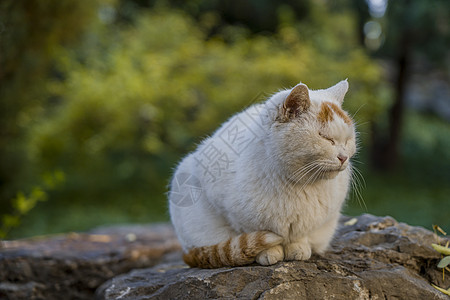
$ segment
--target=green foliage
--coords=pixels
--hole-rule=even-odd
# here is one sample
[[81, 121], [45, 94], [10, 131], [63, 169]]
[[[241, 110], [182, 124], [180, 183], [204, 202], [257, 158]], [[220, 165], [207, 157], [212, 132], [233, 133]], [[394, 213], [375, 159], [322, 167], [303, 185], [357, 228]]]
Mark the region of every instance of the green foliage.
[[354, 113], [364, 105], [356, 119], [374, 118], [384, 107], [383, 99], [387, 89], [382, 81], [380, 68], [370, 60], [354, 39], [353, 26], [350, 17], [343, 14], [333, 14], [318, 7], [315, 13], [316, 22], [321, 29], [312, 28], [316, 25], [284, 23], [275, 35], [249, 35], [234, 27], [228, 27], [223, 34], [207, 37], [210, 25], [200, 25], [182, 12], [164, 9], [140, 12], [132, 24], [106, 24], [93, 29], [80, 47], [60, 52], [57, 60], [59, 71], [66, 75], [64, 80], [48, 80], [46, 87], [50, 97], [61, 100], [60, 104], [45, 115], [28, 133], [27, 148], [32, 165], [39, 171], [63, 167], [68, 179], [66, 187], [59, 195], [64, 203], [76, 193], [81, 203], [109, 203], [112, 195], [122, 195], [117, 204], [129, 201], [129, 192], [140, 194], [133, 199], [149, 199], [140, 205], [149, 207], [163, 201], [165, 189], [172, 168], [183, 155], [231, 115], [256, 101], [261, 101], [280, 88], [294, 85], [301, 80], [313, 88], [325, 88], [348, 76], [351, 89], [345, 106]]
[[445, 294], [450, 296], [450, 288], [446, 290], [437, 286], [433, 284], [431, 284], [434, 288]]
[[85, 30], [96, 23], [96, 10], [100, 3], [109, 0], [87, 1], [70, 0], [64, 1], [53, 0], [35, 1], [25, 1], [5, 0], [0, 2], [0, 141], [0, 211], [4, 212], [13, 210], [9, 201], [20, 190], [38, 180], [35, 171], [27, 159], [24, 137], [35, 122], [45, 116], [48, 107], [52, 100], [45, 86], [49, 78], [57, 76], [54, 66], [54, 58], [59, 55], [60, 48], [73, 46]]
[[[444, 246], [442, 246], [438, 244], [433, 244], [431, 245], [435, 250], [443, 255], [445, 255], [440, 261], [437, 266], [439, 268], [443, 269], [443, 281], [445, 277], [445, 270], [450, 271], [448, 267], [450, 263], [450, 253], [449, 242]], [[446, 290], [437, 286], [433, 284], [432, 285], [433, 287], [445, 294], [450, 295], [450, 288]], [[446, 234], [439, 226], [435, 225], [433, 225], [434, 231], [438, 231], [440, 233], [445, 236]]]
[[[100, 224], [123, 222], [146, 222], [166, 220], [165, 205], [165, 186], [177, 161], [228, 117], [254, 102], [263, 100], [280, 88], [292, 86], [301, 80], [314, 89], [327, 87], [345, 78], [349, 77], [350, 89], [345, 105], [360, 124], [361, 138], [366, 143], [368, 128], [363, 124], [380, 117], [390, 103], [391, 96], [378, 64], [367, 56], [357, 40], [357, 27], [350, 9], [334, 2], [320, 3], [305, 0], [294, 12], [285, 0], [280, 7], [275, 1], [248, 2], [254, 27], [228, 26], [239, 21], [239, 16], [224, 16], [215, 8], [227, 6], [223, 2], [188, 1], [150, 1], [158, 4], [150, 9], [134, 5], [140, 1], [47, 1], [36, 3], [6, 0], [2, 2], [0, 12], [6, 28], [1, 34], [0, 78], [4, 84], [0, 86], [1, 108], [0, 144], [1, 174], [0, 205], [4, 214], [2, 222], [10, 227], [9, 238], [33, 234], [85, 229]], [[384, 177], [368, 175], [368, 189], [363, 193], [371, 213], [396, 215], [400, 210], [402, 220], [419, 213], [440, 222], [446, 217], [429, 211], [447, 196], [449, 190], [433, 175], [424, 179], [422, 173], [407, 168], [405, 172]], [[415, 133], [406, 139], [404, 152], [416, 166], [419, 157], [448, 156], [446, 133], [449, 127], [436, 122], [416, 122], [414, 118], [409, 131]], [[62, 169], [66, 183], [60, 188], [55, 174], [41, 178], [40, 174], [53, 169]], [[262, 33], [257, 26], [265, 12], [272, 16], [269, 31]], [[195, 19], [183, 12], [170, 9], [167, 3], [175, 3], [179, 7], [187, 7]], [[25, 189], [31, 183], [42, 182], [36, 189]], [[277, 7], [267, 12], [256, 10], [273, 6]], [[436, 165], [426, 161], [430, 172]]]
[[[447, 256], [441, 259], [442, 260], [438, 263], [437, 267], [439, 268], [443, 268], [442, 269], [446, 267], [450, 264], [450, 255], [448, 256]], [[447, 248], [446, 251], [448, 253], [450, 253], [450, 248]]]
[[89, 168], [93, 159], [132, 149], [144, 155], [164, 156], [172, 152], [176, 157], [196, 139], [207, 134], [235, 111], [264, 98], [260, 93], [273, 93], [281, 86], [291, 86], [301, 79], [314, 88], [326, 87], [345, 76], [350, 78], [352, 89], [348, 105], [354, 111], [363, 103], [370, 107], [370, 114], [375, 115], [383, 107], [378, 97], [384, 92], [379, 68], [370, 62], [361, 49], [339, 49], [333, 53], [334, 43], [321, 51], [292, 27], [283, 27], [276, 36], [257, 36], [246, 38], [237, 32], [232, 32], [233, 43], [226, 43], [221, 35], [207, 40], [202, 30], [187, 16], [178, 12], [163, 11], [156, 13], [143, 13], [137, 19], [135, 26], [121, 28], [113, 41], [107, 40], [89, 50], [90, 54], [82, 64], [72, 58], [78, 53], [67, 53], [61, 58], [66, 64], [64, 72], [68, 80], [50, 82], [49, 87], [54, 95], [65, 100], [54, 114], [43, 120], [30, 133], [30, 153], [35, 161], [44, 163], [44, 167], [53, 167], [63, 161], [67, 162], [69, 156], [80, 169]]
[[28, 195], [26, 195], [22, 192], [18, 192], [15, 198], [11, 200], [13, 211], [11, 214], [5, 214], [1, 217], [0, 230], [0, 238], [5, 238], [12, 229], [19, 226], [22, 218], [30, 212], [39, 202], [46, 201], [48, 197], [48, 192], [61, 186], [65, 179], [64, 173], [60, 171], [55, 171], [51, 173], [47, 173], [43, 175], [43, 184], [33, 186]]
[[[30, 45], [25, 45], [21, 53], [34, 53], [40, 70], [27, 77], [27, 62], [19, 60], [20, 55], [9, 57], [22, 67], [10, 69], [16, 74], [2, 93], [2, 100], [16, 111], [7, 122], [23, 134], [24, 138], [3, 142], [10, 151], [1, 157], [7, 164], [13, 154], [18, 159], [21, 176], [4, 171], [9, 176], [17, 179], [18, 183], [7, 188], [23, 191], [28, 182], [39, 182], [38, 175], [48, 170], [62, 169], [66, 178], [66, 185], [50, 192], [51, 182], [44, 178], [41, 187], [49, 201], [32, 201], [32, 191], [15, 197], [8, 216], [13, 216], [19, 201], [23, 209], [36, 206], [20, 219], [22, 225], [9, 233], [14, 237], [42, 233], [87, 229], [95, 225], [122, 222], [146, 222], [166, 220], [165, 207], [165, 186], [177, 161], [228, 117], [254, 102], [262, 101], [280, 88], [291, 86], [301, 81], [314, 89], [327, 87], [345, 78], [349, 78], [350, 90], [344, 105], [361, 125], [358, 129], [364, 133], [370, 130], [363, 124], [380, 117], [390, 103], [391, 96], [379, 65], [368, 57], [357, 41], [357, 27], [349, 10], [332, 11], [328, 5], [310, 3], [306, 16], [298, 19], [287, 5], [277, 9], [278, 27], [274, 33], [252, 33], [244, 27], [224, 26], [218, 13], [208, 12], [194, 19], [185, 13], [167, 8], [138, 9], [126, 15], [118, 11], [114, 1], [100, 1], [78, 4], [67, 1], [54, 12], [51, 8], [40, 7], [38, 11], [44, 16], [36, 25], [46, 36], [35, 53]], [[424, 198], [440, 201], [447, 192], [436, 188], [432, 191], [420, 185], [420, 191], [410, 189], [416, 183], [399, 176], [387, 177], [390, 183], [387, 187], [385, 178], [374, 176], [369, 187], [369, 197], [366, 201], [372, 213], [377, 200], [402, 198], [396, 192], [417, 198], [403, 197], [405, 202], [388, 200], [382, 210], [375, 206], [375, 213], [395, 214], [393, 204], [412, 209], [407, 213], [423, 212], [417, 203]], [[406, 151], [430, 150], [424, 139], [432, 139], [421, 122]], [[40, 36], [29, 21], [23, 21], [33, 33]], [[431, 124], [445, 136], [446, 127]], [[64, 23], [67, 10], [71, 11], [68, 25]], [[15, 225], [14, 217], [6, 217], [7, 223]], [[442, 143], [443, 139], [433, 138], [433, 144]], [[2, 196], [3, 205], [12, 198]], [[361, 138], [364, 143], [369, 136], [362, 134]], [[63, 34], [72, 31], [70, 39]], [[45, 26], [47, 17], [51, 25]], [[420, 135], [420, 141], [413, 140]]]
[[384, 46], [380, 49], [379, 54], [396, 59], [402, 48], [407, 47], [408, 51], [420, 53], [428, 58], [429, 62], [435, 62], [437, 67], [445, 67], [445, 63], [450, 42], [449, 25], [448, 20], [450, 16], [450, 5], [449, 1], [443, 0], [436, 0], [431, 3], [426, 0], [411, 0], [407, 1], [389, 1], [389, 3], [384, 22], [386, 34], [386, 41]]

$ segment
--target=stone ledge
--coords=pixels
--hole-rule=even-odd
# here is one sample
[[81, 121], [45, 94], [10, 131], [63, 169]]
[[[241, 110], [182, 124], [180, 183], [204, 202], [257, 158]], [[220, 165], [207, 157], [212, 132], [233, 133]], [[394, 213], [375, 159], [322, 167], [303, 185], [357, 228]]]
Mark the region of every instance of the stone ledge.
[[96, 288], [108, 279], [136, 268], [150, 267], [167, 259], [171, 253], [176, 253], [180, 251], [180, 246], [171, 226], [166, 223], [156, 225], [130, 226], [117, 226], [98, 228], [86, 233], [72, 233], [64, 235], [38, 237], [34, 238], [1, 242], [0, 253], [0, 299], [93, 299]]
[[443, 281], [441, 272], [436, 266], [440, 258], [439, 254], [430, 247], [431, 243], [435, 243], [438, 238], [431, 232], [422, 228], [399, 223], [390, 217], [377, 217], [366, 214], [357, 218], [357, 222], [352, 225], [344, 225], [349, 218], [342, 218], [341, 225], [329, 252], [322, 256], [313, 256], [309, 261], [284, 262], [268, 267], [253, 265], [245, 267], [205, 270], [188, 268], [180, 259], [148, 269], [134, 270], [127, 274], [118, 276], [103, 284], [97, 291], [97, 299], [448, 299], [448, 297], [431, 287], [430, 282], [446, 288], [450, 285], [449, 276]]
[[358, 217], [356, 223], [348, 221], [349, 217], [343, 217], [330, 251], [322, 256], [315, 255], [309, 261], [280, 263], [269, 267], [251, 265], [246, 267], [205, 270], [188, 268], [182, 261], [180, 247], [170, 224], [102, 227], [88, 232], [2, 242], [0, 249], [0, 299], [91, 299], [95, 296], [99, 299], [214, 299], [221, 298], [254, 299], [448, 299], [448, 297], [431, 287], [430, 282], [447, 289], [450, 285], [450, 275], [443, 281], [442, 273], [436, 266], [440, 258], [439, 254], [430, 247], [431, 243], [436, 243], [438, 238], [431, 231], [397, 222], [389, 217], [377, 217], [367, 214]]

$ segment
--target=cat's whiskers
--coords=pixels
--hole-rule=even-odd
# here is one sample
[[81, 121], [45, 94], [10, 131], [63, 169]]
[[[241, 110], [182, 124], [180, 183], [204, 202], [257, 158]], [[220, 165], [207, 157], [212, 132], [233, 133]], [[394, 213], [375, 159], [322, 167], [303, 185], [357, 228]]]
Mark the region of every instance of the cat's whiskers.
[[290, 176], [289, 177], [291, 180], [294, 179], [294, 181], [297, 180], [293, 178], [296, 178], [299, 174], [301, 174], [306, 171], [308, 171], [308, 169], [313, 168], [316, 166], [316, 161], [313, 161], [303, 166], [297, 170]]
[[355, 119], [358, 113], [366, 104], [367, 103], [364, 103], [361, 105], [360, 106], [352, 116], [352, 119]]
[[295, 173], [297, 175], [289, 177], [286, 181], [285, 181], [283, 186], [283, 190], [287, 191], [288, 194], [292, 192], [300, 180], [301, 180], [311, 172], [313, 172], [317, 165], [313, 163], [309, 163], [308, 167], [304, 167], [297, 171], [300, 171]]
[[352, 190], [360, 206], [365, 208], [366, 212], [368, 209], [366, 205], [361, 191], [362, 187], [365, 187], [366, 184], [364, 178], [362, 174], [355, 166], [351, 165], [351, 167], [349, 170], [351, 178], [350, 183], [351, 181], [351, 184]]
[[316, 160], [309, 163], [295, 171], [291, 176], [289, 176], [284, 185], [284, 188], [287, 188], [291, 183], [291, 185], [290, 189], [297, 185], [300, 181], [301, 180], [317, 167], [320, 165], [316, 163], [320, 160]]
[[[293, 183], [290, 187], [289, 193], [295, 192], [299, 190], [302, 191], [305, 187], [313, 182], [318, 178], [319, 178], [325, 168], [326, 167], [319, 163], [326, 161], [324, 160], [316, 160], [312, 162], [313, 166], [304, 174]], [[297, 185], [300, 181], [301, 179], [313, 171], [315, 172], [310, 176], [307, 179], [298, 190]]]
[[324, 172], [328, 170], [328, 171], [335, 166], [331, 160], [325, 159], [318, 159], [312, 162], [312, 163], [316, 165], [318, 167], [323, 168]]
[[[288, 190], [288, 194], [295, 194], [299, 191], [303, 191], [305, 187], [309, 184], [313, 177], [317, 174], [318, 170], [319, 169], [313, 169], [314, 173], [304, 182], [300, 188], [296, 188], [296, 186], [294, 185], [291, 186], [289, 192]], [[298, 185], [298, 182], [297, 183]]]
[[362, 182], [362, 186], [365, 187], [366, 187], [366, 183], [364, 178], [360, 170], [356, 167], [352, 166], [352, 170], [356, 171], [355, 172], [355, 176], [356, 174], [358, 178], [359, 175], [359, 177]]
[[316, 165], [318, 166], [318, 168], [310, 178], [303, 184], [299, 190], [302, 191], [303, 191], [306, 186], [314, 182], [320, 176], [322, 171], [323, 171], [324, 167], [320, 165]]
[[[317, 173], [320, 169], [320, 165], [316, 165], [310, 170], [313, 171], [314, 171], [314, 173], [306, 179], [306, 180], [301, 189], [301, 190], [307, 185], [311, 182], [312, 182]], [[297, 180], [293, 186], [297, 185], [304, 176], [303, 176]], [[306, 173], [305, 176], [307, 175]]]
[[315, 167], [316, 163], [317, 162], [313, 161], [301, 167], [295, 171], [290, 175], [289, 176], [285, 176], [285, 185], [290, 183], [293, 182], [297, 181], [298, 177], [297, 179], [298, 176], [302, 176], [308, 173], [310, 169]]
[[364, 162], [354, 158], [352, 158], [351, 161], [355, 163], [362, 164], [364, 164]]

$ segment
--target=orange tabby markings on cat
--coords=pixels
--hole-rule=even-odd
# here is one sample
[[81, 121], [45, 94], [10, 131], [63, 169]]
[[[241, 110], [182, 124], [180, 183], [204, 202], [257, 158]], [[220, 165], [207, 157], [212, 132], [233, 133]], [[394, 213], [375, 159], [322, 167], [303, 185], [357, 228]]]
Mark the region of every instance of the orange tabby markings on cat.
[[320, 111], [317, 117], [320, 122], [324, 123], [333, 121], [334, 115], [335, 114], [339, 117], [346, 123], [349, 125], [352, 125], [352, 121], [348, 115], [337, 105], [335, 103], [329, 102], [322, 102]]
[[333, 121], [333, 117], [334, 113], [329, 104], [331, 103], [327, 102], [324, 102], [321, 104], [321, 108], [320, 111], [318, 115], [318, 119], [320, 122], [325, 123]]
[[[224, 242], [210, 246], [199, 247], [191, 249], [189, 252], [183, 255], [183, 259], [190, 267], [211, 268], [216, 268], [226, 266], [235, 266], [248, 264], [254, 262], [256, 255], [266, 249], [281, 244], [283, 239], [270, 232], [258, 231], [259, 232], [245, 233], [233, 238], [230, 238]], [[232, 243], [236, 245], [235, 247], [231, 247]]]
[[348, 192], [351, 176], [351, 166], [350, 159], [356, 151], [356, 134], [352, 120], [341, 106], [349, 85], [345, 80], [327, 89], [321, 90], [309, 90], [305, 84], [299, 84], [293, 88], [276, 93], [264, 103], [254, 105], [230, 118], [210, 137], [204, 140], [195, 151], [184, 158], [178, 166], [173, 177], [169, 194], [171, 219], [184, 251], [183, 259], [190, 267], [213, 268], [228, 266], [240, 266], [256, 262], [265, 266], [284, 260], [308, 260], [312, 253], [323, 253], [327, 248], [335, 231], [342, 207]]

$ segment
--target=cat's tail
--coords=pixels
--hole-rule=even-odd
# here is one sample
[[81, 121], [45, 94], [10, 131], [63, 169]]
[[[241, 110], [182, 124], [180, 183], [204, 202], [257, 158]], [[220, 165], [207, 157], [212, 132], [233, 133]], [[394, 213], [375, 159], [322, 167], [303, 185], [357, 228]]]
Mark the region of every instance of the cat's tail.
[[227, 266], [240, 266], [249, 264], [255, 261], [256, 256], [262, 251], [269, 248], [280, 244], [283, 242], [283, 238], [269, 231], [255, 231], [257, 232], [244, 233], [215, 245], [192, 248], [189, 252], [183, 255], [183, 259], [185, 263], [192, 267], [205, 268], [217, 268]]

